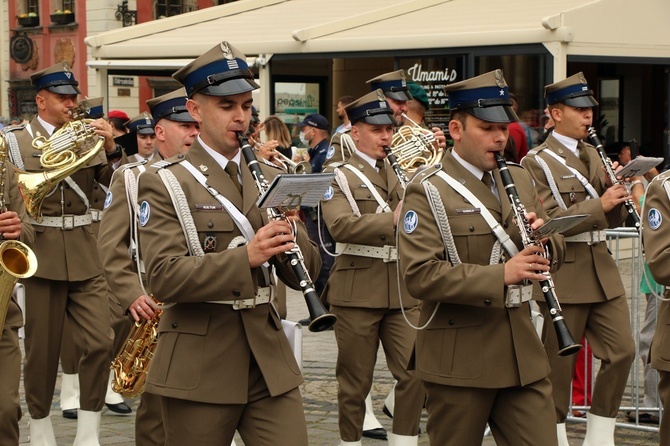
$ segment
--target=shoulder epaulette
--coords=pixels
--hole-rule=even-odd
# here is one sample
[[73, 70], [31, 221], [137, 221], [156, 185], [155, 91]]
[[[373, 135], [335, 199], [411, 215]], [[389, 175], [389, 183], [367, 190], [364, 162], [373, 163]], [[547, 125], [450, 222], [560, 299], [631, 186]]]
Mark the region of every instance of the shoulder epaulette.
[[26, 128], [27, 124], [15, 124], [17, 125], [12, 125], [3, 127], [0, 131], [0, 133], [4, 133], [16, 131], [21, 130]]
[[123, 171], [140, 165], [145, 164], [149, 161], [145, 159], [143, 159], [143, 160], [124, 164], [118, 167], [116, 171]]
[[516, 167], [521, 169], [525, 169], [521, 164], [514, 162], [509, 161], [506, 163], [508, 167], [511, 166]]
[[670, 170], [667, 170], [659, 174], [652, 179], [652, 182], [659, 181], [663, 182], [668, 180], [669, 178], [670, 180]]
[[431, 176], [438, 172], [442, 169], [442, 163], [437, 163], [431, 166], [426, 167], [419, 171], [415, 173], [411, 181], [412, 182], [419, 181], [417, 182], [422, 182], [426, 180]]
[[157, 161], [151, 164], [149, 167], [156, 169], [161, 169], [167, 167], [171, 165], [177, 164], [184, 160], [185, 158], [186, 157], [182, 154], [178, 154], [170, 158], [162, 160]]

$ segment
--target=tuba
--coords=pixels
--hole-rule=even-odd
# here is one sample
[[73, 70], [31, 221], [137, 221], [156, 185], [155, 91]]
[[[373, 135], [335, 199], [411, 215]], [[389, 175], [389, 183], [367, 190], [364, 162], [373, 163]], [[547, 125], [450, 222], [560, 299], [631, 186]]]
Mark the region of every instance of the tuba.
[[[16, 240], [6, 240], [0, 243], [0, 337], [4, 326], [9, 304], [14, 288], [19, 279], [31, 277], [36, 272], [38, 264], [34, 253], [28, 246], [21, 242]], [[5, 137], [0, 132], [0, 212], [5, 212], [4, 193], [6, 177], [7, 147], [7, 143]]]
[[104, 139], [99, 137], [90, 125], [93, 120], [83, 118], [86, 112], [85, 108], [79, 107], [69, 111], [74, 120], [64, 125], [52, 134], [48, 139], [43, 136], [36, 137], [32, 143], [33, 147], [41, 151], [40, 162], [45, 171], [39, 172], [31, 172], [17, 171], [17, 178], [20, 191], [24, 201], [27, 213], [38, 222], [42, 222], [41, 209], [44, 198], [56, 187], [58, 183], [82, 168], [97, 156], [104, 143]]
[[390, 148], [391, 152], [396, 158], [399, 168], [411, 175], [419, 168], [433, 165], [441, 160], [444, 153], [443, 149], [437, 147], [436, 141], [432, 131], [423, 128], [403, 113], [403, 118], [413, 124], [399, 127], [393, 137]]
[[158, 309], [154, 319], [135, 322], [134, 327], [127, 339], [122, 350], [112, 362], [111, 369], [113, 374], [112, 389], [126, 398], [133, 398], [143, 393], [149, 366], [153, 357], [157, 344], [158, 324], [163, 310]]

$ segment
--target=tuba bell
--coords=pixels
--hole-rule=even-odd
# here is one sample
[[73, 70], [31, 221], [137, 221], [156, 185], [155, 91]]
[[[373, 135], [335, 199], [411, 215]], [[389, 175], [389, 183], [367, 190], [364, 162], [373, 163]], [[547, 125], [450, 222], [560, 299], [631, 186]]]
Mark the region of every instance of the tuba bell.
[[433, 165], [441, 160], [444, 153], [443, 149], [437, 147], [436, 139], [431, 131], [420, 126], [403, 113], [402, 116], [413, 125], [400, 126], [394, 134], [390, 148], [391, 151], [397, 160], [399, 167], [405, 172], [411, 175], [419, 168]]
[[24, 201], [27, 213], [38, 223], [42, 221], [41, 208], [44, 198], [55, 188], [57, 184], [83, 167], [97, 156], [104, 143], [104, 139], [99, 137], [90, 125], [93, 120], [81, 118], [85, 112], [80, 109], [73, 109], [70, 114], [76, 119], [64, 125], [51, 135], [48, 139], [43, 136], [36, 137], [32, 143], [33, 147], [42, 152], [40, 156], [40, 163], [45, 170], [41, 172], [28, 172], [17, 170], [17, 178], [20, 191]]

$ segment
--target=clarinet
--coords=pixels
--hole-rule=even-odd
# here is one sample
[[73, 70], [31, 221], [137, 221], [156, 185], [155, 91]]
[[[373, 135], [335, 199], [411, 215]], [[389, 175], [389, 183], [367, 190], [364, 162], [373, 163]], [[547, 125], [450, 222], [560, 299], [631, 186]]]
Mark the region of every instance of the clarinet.
[[[558, 356], [567, 356], [578, 352], [583, 346], [575, 342], [563, 317], [560, 305], [555, 290], [554, 284], [549, 272], [545, 271], [536, 271], [546, 277], [539, 283], [555, 329], [559, 347]], [[533, 235], [533, 231], [525, 216], [526, 212], [525, 208], [520, 199], [511, 174], [508, 169], [506, 160], [501, 153], [496, 153], [496, 160], [504, 187], [512, 208], [514, 221], [520, 232], [524, 247], [531, 246], [541, 246], [544, 250], [543, 257], [548, 258], [547, 248], [537, 239]]]
[[[336, 321], [336, 316], [327, 312], [320, 299], [315, 289], [304, 262], [304, 258], [298, 245], [295, 243], [293, 248], [285, 252], [294, 273], [297, 277], [309, 311], [311, 322], [308, 327], [311, 332], [318, 332], [326, 330], [332, 327]], [[237, 136], [240, 143], [240, 148], [245, 161], [253, 176], [259, 193], [261, 195], [266, 192], [269, 187], [269, 183], [265, 177], [256, 158], [245, 134], [241, 132], [237, 132]], [[285, 218], [284, 214], [279, 208], [268, 208], [268, 216], [271, 221]], [[295, 233], [295, 225], [292, 224]]]
[[384, 146], [384, 150], [387, 156], [387, 159], [397, 176], [402, 188], [406, 189], [407, 184], [409, 183], [409, 179], [406, 176], [404, 171], [399, 165], [396, 157], [393, 153], [391, 147], [387, 146]]
[[[623, 184], [617, 177], [613, 169], [611, 160], [607, 155], [603, 147], [603, 145], [594, 127], [591, 126], [587, 128], [589, 141], [595, 146], [602, 161], [605, 167], [606, 172], [610, 179], [612, 185]], [[631, 196], [629, 196], [624, 203], [629, 214], [633, 220], [635, 229], [640, 233], [640, 217]]]

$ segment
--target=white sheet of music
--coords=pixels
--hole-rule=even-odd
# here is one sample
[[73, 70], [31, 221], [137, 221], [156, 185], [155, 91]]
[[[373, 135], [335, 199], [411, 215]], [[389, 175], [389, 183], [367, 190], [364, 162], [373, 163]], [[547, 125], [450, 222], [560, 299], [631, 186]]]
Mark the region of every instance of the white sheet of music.
[[620, 170], [616, 174], [618, 177], [625, 178], [642, 175], [649, 171], [649, 170], [663, 162], [664, 159], [659, 157], [646, 157], [638, 156], [627, 164]]
[[324, 194], [334, 179], [334, 174], [330, 173], [320, 173], [316, 174], [281, 174], [276, 176], [264, 194], [258, 199], [257, 204], [259, 208], [272, 208], [281, 207], [292, 209], [302, 206], [311, 207], [315, 207], [323, 198]]

